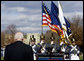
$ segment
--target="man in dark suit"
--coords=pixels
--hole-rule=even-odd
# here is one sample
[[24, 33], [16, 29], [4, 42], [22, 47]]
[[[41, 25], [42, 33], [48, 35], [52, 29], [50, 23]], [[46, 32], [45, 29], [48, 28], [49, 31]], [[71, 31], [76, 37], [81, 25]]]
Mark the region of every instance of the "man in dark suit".
[[15, 42], [11, 44], [6, 46], [5, 53], [4, 61], [5, 60], [33, 60], [33, 51], [31, 46], [30, 48], [30, 46], [25, 44], [22, 42], [23, 38], [23, 34], [21, 32], [17, 32], [15, 35], [15, 39], [16, 41]]

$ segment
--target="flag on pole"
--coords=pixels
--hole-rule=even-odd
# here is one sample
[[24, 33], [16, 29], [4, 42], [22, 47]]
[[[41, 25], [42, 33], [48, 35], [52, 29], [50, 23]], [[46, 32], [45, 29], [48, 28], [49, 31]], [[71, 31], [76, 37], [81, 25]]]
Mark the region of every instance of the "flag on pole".
[[[45, 17], [46, 24], [48, 25], [51, 30], [57, 33], [58, 33], [59, 36], [61, 32], [60, 32], [58, 28], [54, 27], [51, 23], [50, 11], [49, 10], [44, 4], [43, 2], [43, 8], [42, 9], [45, 16], [42, 17]], [[43, 21], [43, 23], [44, 23], [44, 22]]]
[[70, 27], [70, 24], [66, 18], [64, 17], [66, 24], [67, 31], [65, 31], [65, 34], [69, 42], [70, 43], [72, 44], [73, 43], [69, 40], [69, 36], [73, 35], [72, 34]]
[[63, 15], [62, 7], [59, 1], [58, 0], [58, 5], [59, 15], [58, 13], [59, 20], [61, 24], [63, 32], [63, 37], [61, 38], [65, 38], [68, 37], [66, 30], [67, 31], [66, 23]]
[[67, 31], [66, 24], [63, 14], [62, 7], [59, 1], [58, 2], [59, 12], [58, 16], [61, 24], [62, 25], [62, 29], [65, 31]]
[[59, 19], [61, 23], [62, 27], [63, 30], [67, 38], [71, 35], [70, 23], [68, 21], [63, 15], [63, 12], [62, 7], [59, 1], [58, 1], [59, 13]]
[[72, 35], [71, 29], [70, 28], [70, 24], [66, 18], [64, 17], [66, 23], [67, 31], [67, 35], [68, 37]]
[[52, 25], [58, 29], [61, 33], [60, 35], [63, 35], [63, 33], [60, 21], [59, 20], [58, 15], [59, 11], [58, 13], [58, 8], [52, 1], [51, 4], [51, 21]]
[[48, 26], [46, 15], [46, 13], [44, 9], [44, 5], [43, 7], [44, 3], [42, 3], [42, 26]]
[[58, 1], [59, 13], [58, 17], [59, 17], [60, 22], [62, 26], [64, 37], [65, 38], [69, 39], [68, 40], [67, 43], [69, 40], [70, 44], [71, 42], [68, 37], [71, 35], [70, 24], [67, 20], [63, 15], [63, 12], [62, 7], [59, 1]]

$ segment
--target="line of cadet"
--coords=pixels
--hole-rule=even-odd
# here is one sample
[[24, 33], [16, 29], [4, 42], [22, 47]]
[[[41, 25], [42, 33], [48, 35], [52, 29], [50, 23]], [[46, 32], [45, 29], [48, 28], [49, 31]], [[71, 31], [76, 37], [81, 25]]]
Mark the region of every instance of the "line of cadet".
[[64, 60], [79, 60], [79, 56], [80, 50], [78, 46], [76, 45], [74, 37], [72, 40], [72, 45], [68, 45], [63, 42], [60, 43], [60, 47], [57, 43], [56, 45], [54, 40], [55, 38], [53, 35], [53, 33], [51, 37], [50, 36], [51, 41], [50, 45], [49, 43], [45, 43], [45, 36], [41, 35], [40, 40], [40, 44], [39, 42], [36, 46], [35, 42], [36, 44], [36, 39], [35, 39], [33, 34], [32, 37], [30, 35], [30, 42], [29, 43], [31, 47], [32, 45], [33, 52], [34, 60], [37, 60], [37, 55], [38, 53], [47, 54], [52, 53], [53, 54], [58, 53], [62, 54], [60, 53], [64, 53], [64, 54], [63, 58], [64, 56]]

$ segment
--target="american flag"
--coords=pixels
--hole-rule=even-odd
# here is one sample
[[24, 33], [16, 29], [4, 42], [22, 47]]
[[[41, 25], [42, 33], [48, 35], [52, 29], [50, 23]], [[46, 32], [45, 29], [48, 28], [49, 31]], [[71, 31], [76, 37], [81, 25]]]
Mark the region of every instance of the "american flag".
[[61, 35], [62, 31], [60, 30], [58, 26], [54, 26], [51, 24], [51, 20], [50, 13], [49, 9], [43, 4], [42, 7], [42, 25], [45, 26], [49, 26], [50, 29], [55, 32], [59, 34], [57, 35]]
[[47, 18], [46, 17], [46, 13], [44, 9], [44, 3], [42, 6], [42, 26], [48, 26]]

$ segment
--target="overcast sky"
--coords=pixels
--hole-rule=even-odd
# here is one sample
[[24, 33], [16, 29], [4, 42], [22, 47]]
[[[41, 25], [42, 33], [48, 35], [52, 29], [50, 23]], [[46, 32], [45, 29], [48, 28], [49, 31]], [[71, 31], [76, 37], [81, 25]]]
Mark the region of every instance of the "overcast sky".
[[[17, 27], [17, 29], [25, 33], [41, 33], [41, 21], [42, 15], [41, 15], [42, 13], [41, 4], [43, 2], [39, 1], [2, 1], [1, 4], [1, 31], [5, 30], [7, 26], [11, 24], [15, 24]], [[62, 6], [64, 14], [64, 16], [68, 18], [72, 18], [74, 15], [78, 15], [82, 17], [83, 17], [83, 2], [81, 1], [61, 1]], [[50, 8], [51, 4], [51, 1], [44, 1], [45, 4], [50, 10], [51, 6]], [[46, 32], [46, 30], [49, 30], [49, 27], [48, 26], [43, 28], [44, 32]], [[55, 1], [54, 2], [57, 6], [57, 1]]]

